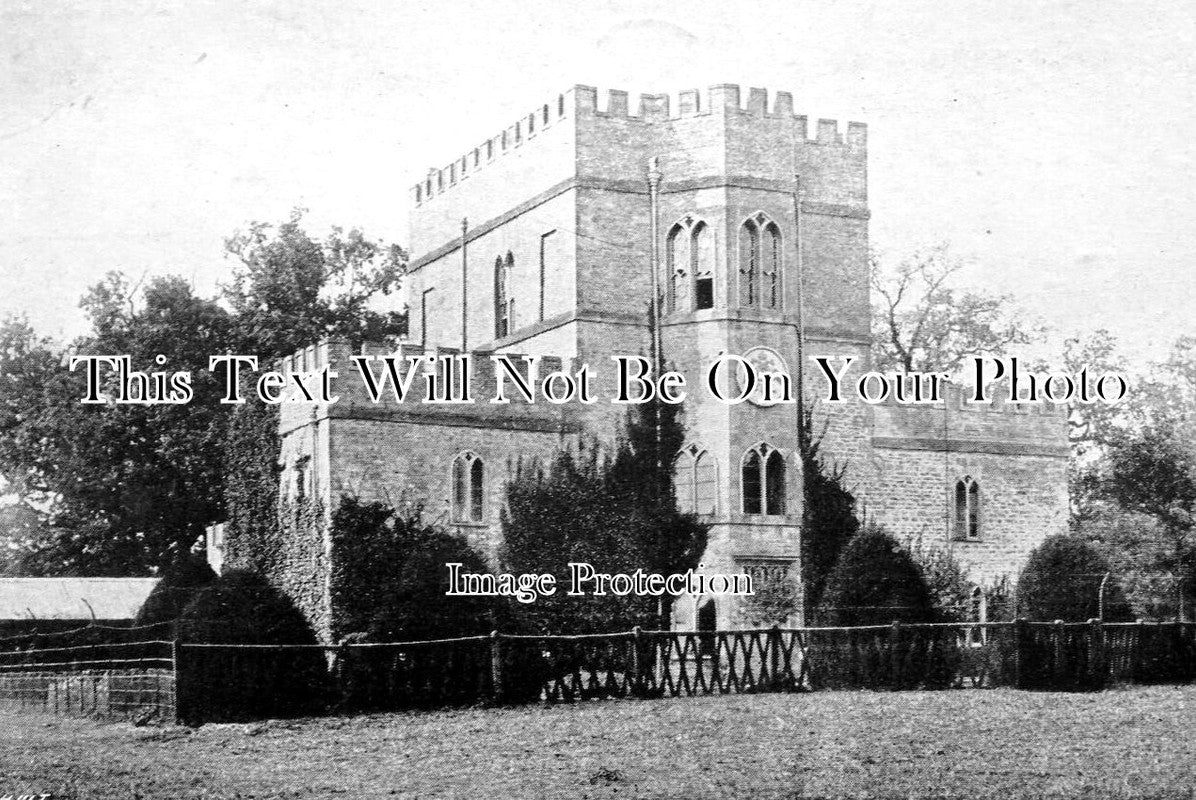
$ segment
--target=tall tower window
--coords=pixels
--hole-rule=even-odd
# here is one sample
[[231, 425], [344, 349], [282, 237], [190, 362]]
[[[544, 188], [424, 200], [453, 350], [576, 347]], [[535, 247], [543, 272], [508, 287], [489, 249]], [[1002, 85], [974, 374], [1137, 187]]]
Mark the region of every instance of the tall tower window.
[[678, 223], [671, 228], [666, 240], [666, 262], [668, 274], [666, 289], [666, 310], [670, 313], [681, 310], [687, 310], [689, 306], [689, 264], [688, 241], [683, 227]]
[[677, 508], [682, 513], [705, 514], [715, 514], [717, 503], [717, 476], [713, 455], [692, 443], [680, 452], [674, 462], [674, 482]]
[[484, 517], [484, 462], [473, 452], [464, 452], [455, 457], [452, 464], [452, 519], [457, 522], [476, 523], [482, 522]]
[[746, 220], [741, 227], [739, 235], [739, 302], [741, 306], [750, 307], [759, 305], [760, 240], [759, 229], [752, 220]]
[[783, 253], [781, 233], [779, 227], [761, 212], [744, 222], [740, 229], [739, 238], [739, 301], [741, 306], [771, 309], [780, 309], [782, 305], [782, 289], [781, 284]]
[[764, 307], [771, 309], [779, 309], [781, 305], [781, 277], [782, 247], [780, 231], [775, 223], [769, 222], [764, 228], [762, 262], [763, 279], [761, 288]]
[[980, 539], [980, 494], [978, 482], [968, 475], [955, 482], [954, 505], [953, 536], [956, 540]]
[[694, 301], [692, 306], [696, 309], [708, 309], [714, 307], [714, 256], [713, 237], [708, 226], [704, 223], [698, 223], [693, 230], [691, 249]]
[[511, 277], [514, 267], [514, 260], [512, 255], [509, 251], [504, 258], [500, 257], [496, 259], [494, 270], [495, 339], [510, 335], [514, 329], [514, 299], [511, 295], [510, 290]]
[[767, 444], [763, 443], [754, 447], [745, 454], [741, 467], [742, 508], [744, 514], [755, 515], [783, 515], [786, 510], [786, 465], [781, 453]]

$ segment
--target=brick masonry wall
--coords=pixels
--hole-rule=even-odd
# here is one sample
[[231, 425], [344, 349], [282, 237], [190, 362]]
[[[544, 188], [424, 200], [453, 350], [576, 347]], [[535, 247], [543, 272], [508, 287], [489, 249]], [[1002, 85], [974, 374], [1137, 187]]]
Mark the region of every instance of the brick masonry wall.
[[[868, 515], [902, 538], [922, 536], [923, 542], [951, 548], [961, 563], [968, 567], [971, 579], [979, 585], [989, 585], [1005, 576], [1014, 582], [1030, 551], [1049, 535], [1067, 532], [1066, 457], [996, 455], [984, 453], [947, 453], [879, 448], [875, 451], [876, 471], [868, 497]], [[967, 475], [979, 482], [981, 495], [980, 536], [976, 541], [952, 541], [949, 528], [955, 481]]]
[[[679, 308], [665, 316], [662, 334], [666, 364], [687, 374], [690, 392], [685, 415], [691, 441], [714, 455], [720, 482], [707, 559], [709, 568], [732, 572], [743, 557], [796, 558], [800, 549], [801, 481], [794, 406], [724, 405], [707, 396], [705, 370], [718, 355], [769, 346], [796, 372], [799, 302], [806, 332], [806, 356], [853, 355], [855, 375], [867, 369], [869, 329], [866, 134], [865, 126], [794, 116], [790, 95], [724, 85], [674, 98], [644, 96], [634, 108], [626, 94], [576, 86], [541, 107], [413, 186], [411, 299], [413, 340], [429, 346], [461, 347], [461, 218], [468, 217], [467, 347], [550, 355], [591, 365], [600, 385], [599, 403], [584, 407], [378, 407], [351, 386], [335, 407], [283, 409], [283, 465], [305, 453], [311, 461], [317, 493], [330, 505], [342, 494], [423, 505], [430, 518], [447, 521], [451, 457], [468, 448], [487, 464], [487, 521], [483, 525], [453, 527], [492, 558], [503, 485], [512, 460], [542, 458], [575, 441], [578, 430], [613, 446], [628, 409], [607, 402], [614, 387], [611, 354], [648, 354], [647, 306], [651, 291], [648, 160], [655, 156], [661, 176], [659, 228], [662, 266], [667, 233], [674, 222], [705, 222], [713, 239], [715, 303], [712, 309]], [[984, 505], [981, 540], [953, 545], [980, 582], [1015, 573], [1031, 546], [1066, 525], [1066, 433], [1057, 412], [965, 408], [956, 401], [945, 410], [868, 405], [854, 400], [839, 406], [817, 402], [814, 424], [830, 464], [846, 464], [848, 484], [868, 514], [903, 535], [946, 536], [948, 486], [965, 473], [981, 481]], [[783, 237], [782, 309], [740, 308], [738, 239], [743, 220], [761, 211], [777, 225]], [[741, 514], [740, 462], [745, 451], [761, 441], [784, 452], [788, 466], [788, 512], [771, 519]], [[494, 260], [510, 251], [516, 260], [509, 292], [516, 301], [514, 332], [495, 340]], [[310, 348], [292, 366], [332, 363], [351, 376], [347, 347]], [[320, 580], [306, 551], [317, 538], [295, 542], [297, 582]], [[807, 398], [825, 397], [826, 385], [815, 365], [806, 363]], [[540, 241], [550, 231], [542, 300], [541, 314]], [[739, 622], [733, 604], [719, 610], [720, 626]], [[800, 194], [802, 251], [798, 253], [795, 191]], [[420, 298], [431, 288], [425, 331]]]

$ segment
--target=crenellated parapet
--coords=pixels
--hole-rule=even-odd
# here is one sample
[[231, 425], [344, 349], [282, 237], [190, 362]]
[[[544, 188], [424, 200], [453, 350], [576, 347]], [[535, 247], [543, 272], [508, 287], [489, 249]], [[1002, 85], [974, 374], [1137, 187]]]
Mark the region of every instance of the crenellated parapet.
[[[501, 354], [508, 368], [495, 361], [491, 351], [464, 352], [450, 347], [425, 348], [415, 343], [402, 342], [395, 346], [371, 341], [354, 348], [345, 340], [330, 340], [302, 349], [280, 362], [279, 369], [292, 382], [300, 372], [308, 385], [315, 385], [322, 370], [330, 371], [335, 402], [305, 402], [300, 389], [293, 384], [281, 409], [280, 431], [284, 433], [323, 418], [379, 419], [423, 424], [472, 425], [501, 429], [520, 429], [565, 432], [576, 428], [575, 411], [570, 404], [550, 404], [538, 390], [544, 377], [571, 367], [570, 360], [554, 356], [528, 356], [510, 353]], [[516, 374], [538, 391], [529, 403], [517, 389]], [[507, 402], [494, 402], [500, 386]]]
[[997, 385], [985, 394], [993, 400], [989, 403], [970, 402], [973, 388], [949, 384], [943, 387], [941, 402], [920, 404], [899, 403], [891, 399], [874, 407], [873, 444], [879, 447], [903, 449], [933, 449], [1024, 454], [1030, 450], [1035, 454], [1065, 457], [1068, 453], [1066, 430], [1068, 411], [1066, 405], [1050, 403], [1035, 404], [1010, 402], [1007, 388]]
[[864, 123], [848, 122], [844, 131], [834, 119], [817, 119], [811, 136], [808, 116], [795, 113], [792, 93], [781, 91], [773, 93], [771, 100], [767, 89], [750, 87], [745, 98], [736, 84], [717, 84], [705, 90], [689, 89], [675, 94], [640, 94], [633, 114], [629, 92], [612, 88], [601, 93], [593, 86], [577, 85], [544, 103], [443, 167], [430, 169], [425, 177], [410, 188], [413, 206], [421, 206], [448, 192], [480, 170], [558, 129], [590, 122], [597, 124], [610, 120], [649, 125], [670, 123], [689, 118], [730, 116], [788, 121], [794, 126], [796, 140], [808, 146], [836, 147], [864, 158], [867, 145], [867, 127]]

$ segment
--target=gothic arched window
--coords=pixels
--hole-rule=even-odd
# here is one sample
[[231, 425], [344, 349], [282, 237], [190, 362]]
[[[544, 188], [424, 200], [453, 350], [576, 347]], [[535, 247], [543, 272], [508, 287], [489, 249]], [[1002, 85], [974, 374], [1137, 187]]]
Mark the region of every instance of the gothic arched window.
[[764, 228], [762, 260], [762, 283], [761, 287], [762, 305], [767, 308], [774, 309], [781, 309], [781, 281], [782, 247], [780, 231], [775, 223], [769, 222]]
[[482, 522], [484, 517], [484, 463], [476, 454], [467, 451], [456, 456], [452, 464], [452, 506], [451, 513], [453, 521], [472, 523]]
[[741, 227], [739, 234], [739, 305], [749, 307], [759, 305], [760, 259], [760, 234], [757, 225], [751, 220], [746, 220]]
[[502, 338], [511, 334], [514, 329], [514, 314], [515, 306], [514, 299], [511, 295], [510, 286], [514, 265], [513, 255], [508, 251], [505, 258], [501, 257], [496, 258], [494, 272], [495, 338]]
[[666, 242], [667, 283], [666, 287], [667, 293], [666, 310], [671, 313], [680, 310], [689, 310], [689, 255], [686, 251], [688, 243], [681, 225], [677, 224], [670, 229]]
[[968, 475], [956, 482], [954, 494], [954, 505], [953, 538], [958, 539], [980, 539], [980, 494], [978, 482]]
[[779, 451], [764, 442], [747, 451], [742, 461], [741, 468], [742, 509], [744, 514], [755, 515], [780, 515], [786, 512], [786, 467], [784, 457]]
[[695, 227], [692, 234], [691, 249], [691, 257], [693, 280], [693, 309], [708, 309], [714, 307], [714, 265], [715, 259], [713, 237], [708, 226], [700, 222]]
[[681, 513], [706, 514], [715, 514], [717, 503], [717, 477], [714, 459], [711, 454], [695, 445], [690, 445], [680, 452], [674, 462], [674, 483], [677, 508]]

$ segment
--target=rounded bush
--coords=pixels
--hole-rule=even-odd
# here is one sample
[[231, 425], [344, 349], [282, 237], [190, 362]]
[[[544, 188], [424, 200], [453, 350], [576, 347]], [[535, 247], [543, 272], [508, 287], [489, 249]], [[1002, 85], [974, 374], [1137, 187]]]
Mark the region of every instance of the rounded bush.
[[200, 590], [186, 607], [179, 620], [179, 636], [186, 642], [221, 644], [316, 644], [316, 638], [307, 621], [291, 601], [257, 574], [248, 571], [232, 570], [224, 574], [212, 584]]
[[854, 626], [887, 624], [895, 621], [912, 623], [937, 621], [934, 599], [918, 567], [909, 554], [893, 537], [879, 527], [870, 525], [855, 535], [843, 550], [826, 582], [820, 610], [823, 623], [833, 626]]
[[201, 589], [213, 583], [218, 578], [204, 558], [188, 553], [177, 559], [162, 571], [159, 581], [143, 603], [136, 616], [134, 626], [143, 626], [175, 621], [180, 617], [186, 607]]
[[[1100, 616], [1100, 587], [1103, 577], [1111, 571], [1108, 563], [1092, 545], [1081, 539], [1065, 535], [1047, 537], [1030, 555], [1018, 581], [1017, 592], [1018, 616], [1031, 620], [1048, 621], [1083, 622]], [[1112, 622], [1133, 620], [1133, 613], [1119, 585], [1111, 576], [1105, 591], [1104, 620]]]

